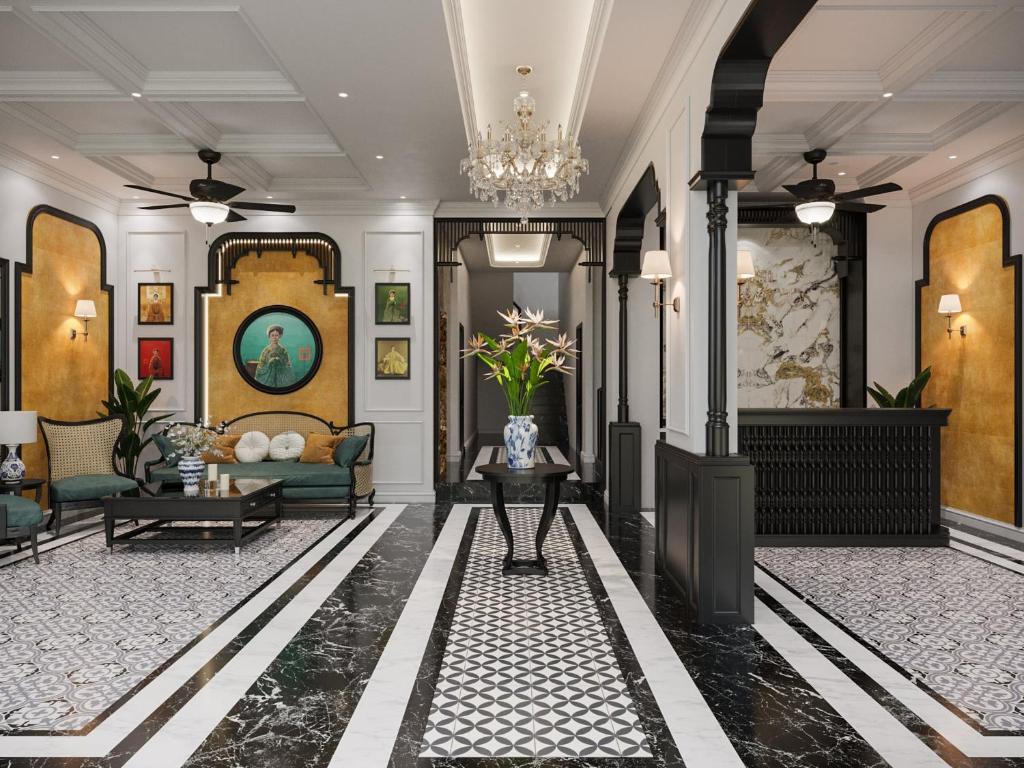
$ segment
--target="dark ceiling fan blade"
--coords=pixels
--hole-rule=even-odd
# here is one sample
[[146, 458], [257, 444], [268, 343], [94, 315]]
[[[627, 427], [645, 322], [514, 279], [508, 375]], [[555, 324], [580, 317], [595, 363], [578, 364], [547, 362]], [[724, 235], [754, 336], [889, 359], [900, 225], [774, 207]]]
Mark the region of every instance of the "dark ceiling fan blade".
[[[788, 192], [797, 197], [803, 197], [807, 191], [808, 191], [806, 187], [802, 187], [798, 184], [796, 185], [782, 185], [783, 189], [787, 190]], [[814, 190], [808, 190], [812, 192]]]
[[155, 205], [147, 206], [140, 206], [140, 210], [156, 210], [180, 208], [185, 208], [189, 207], [189, 203], [180, 203], [176, 204]]
[[271, 211], [289, 213], [294, 213], [296, 209], [294, 205], [284, 204], [258, 203], [241, 201], [229, 203], [229, 207], [246, 210]]
[[192, 201], [193, 198], [174, 193], [151, 188], [132, 184], [126, 184], [125, 187], [147, 192], [173, 197], [187, 201]]
[[863, 203], [844, 201], [837, 202], [837, 209], [850, 212], [869, 213], [882, 209], [887, 206], [879, 204]]
[[226, 222], [238, 222], [248, 220], [243, 216], [234, 211], [230, 211], [227, 217]]
[[225, 202], [231, 198], [245, 191], [245, 189], [229, 183], [208, 177], [207, 179], [193, 179], [190, 184], [190, 192], [198, 198], [221, 202]]
[[842, 193], [835, 195], [834, 199], [838, 201], [847, 200], [852, 200], [902, 190], [901, 185], [890, 182], [882, 184]]

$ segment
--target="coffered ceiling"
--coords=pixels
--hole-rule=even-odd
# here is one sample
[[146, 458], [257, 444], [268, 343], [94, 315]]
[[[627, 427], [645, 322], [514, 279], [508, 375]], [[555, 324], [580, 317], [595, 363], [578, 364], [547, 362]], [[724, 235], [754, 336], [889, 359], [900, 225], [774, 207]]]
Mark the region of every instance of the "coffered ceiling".
[[[1019, 0], [820, 0], [772, 61], [754, 141], [755, 188], [763, 193], [811, 176], [801, 154], [815, 146], [830, 150], [821, 174], [836, 179], [838, 189], [851, 189], [891, 180], [903, 185], [905, 192], [890, 194], [924, 200], [1024, 155], [1024, 3]], [[886, 203], [886, 195], [871, 200]]]

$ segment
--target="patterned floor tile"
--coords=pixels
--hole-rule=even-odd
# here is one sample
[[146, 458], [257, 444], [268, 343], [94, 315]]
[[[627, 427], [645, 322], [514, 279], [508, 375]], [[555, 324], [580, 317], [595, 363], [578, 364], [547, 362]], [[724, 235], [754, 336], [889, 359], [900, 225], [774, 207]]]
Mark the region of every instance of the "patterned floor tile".
[[[502, 577], [500, 563], [506, 547], [493, 515], [486, 509], [480, 514], [420, 752], [421, 757], [649, 757], [651, 752], [572, 541], [561, 515], [557, 515], [544, 547], [550, 570], [548, 577]], [[536, 507], [508, 509], [517, 542], [531, 542], [541, 511]]]

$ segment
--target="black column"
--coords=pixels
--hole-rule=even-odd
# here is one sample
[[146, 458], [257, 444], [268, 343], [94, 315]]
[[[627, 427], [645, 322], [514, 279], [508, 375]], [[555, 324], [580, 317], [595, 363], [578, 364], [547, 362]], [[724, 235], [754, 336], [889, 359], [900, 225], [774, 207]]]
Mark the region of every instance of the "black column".
[[628, 326], [628, 274], [618, 274], [619, 321], [619, 352], [618, 356], [619, 376], [617, 422], [629, 422], [628, 383], [628, 342], [627, 338]]
[[716, 179], [707, 182], [709, 248], [708, 365], [708, 406], [706, 428], [706, 452], [708, 456], [719, 457], [729, 455], [729, 428], [727, 416], [726, 376], [727, 372], [726, 343], [726, 232], [728, 208], [726, 203], [728, 188], [726, 180]]

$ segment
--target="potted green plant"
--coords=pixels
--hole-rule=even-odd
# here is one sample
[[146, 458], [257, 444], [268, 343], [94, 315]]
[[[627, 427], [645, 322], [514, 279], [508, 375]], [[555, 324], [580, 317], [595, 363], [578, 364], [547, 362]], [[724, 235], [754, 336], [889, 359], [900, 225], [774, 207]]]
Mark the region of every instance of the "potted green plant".
[[507, 453], [507, 460], [509, 468], [532, 468], [535, 463], [534, 453], [538, 438], [538, 429], [530, 412], [533, 398], [539, 389], [548, 383], [553, 374], [571, 374], [572, 369], [567, 366], [568, 361], [576, 356], [572, 341], [563, 333], [552, 339], [539, 337], [540, 332], [555, 330], [558, 322], [545, 319], [543, 311], [534, 312], [527, 308], [522, 314], [517, 308], [498, 313], [508, 331], [496, 339], [479, 332], [468, 340], [468, 348], [462, 351], [464, 358], [477, 357], [490, 369], [484, 378], [495, 380], [502, 389], [508, 406], [508, 421], [503, 432]]
[[867, 390], [880, 408], [919, 408], [921, 395], [931, 376], [931, 367], [929, 366], [920, 372], [907, 386], [903, 388], [894, 396], [877, 382], [873, 382], [874, 387], [867, 387]]
[[126, 476], [135, 478], [139, 458], [144, 449], [153, 439], [145, 434], [160, 420], [166, 418], [169, 414], [161, 413], [146, 417], [162, 389], [152, 389], [153, 380], [150, 376], [136, 384], [123, 369], [116, 369], [114, 373], [114, 389], [110, 399], [101, 403], [107, 410], [107, 414], [97, 413], [101, 416], [110, 415], [119, 415], [125, 419], [125, 428], [119, 437], [115, 447], [115, 457], [120, 469]]

